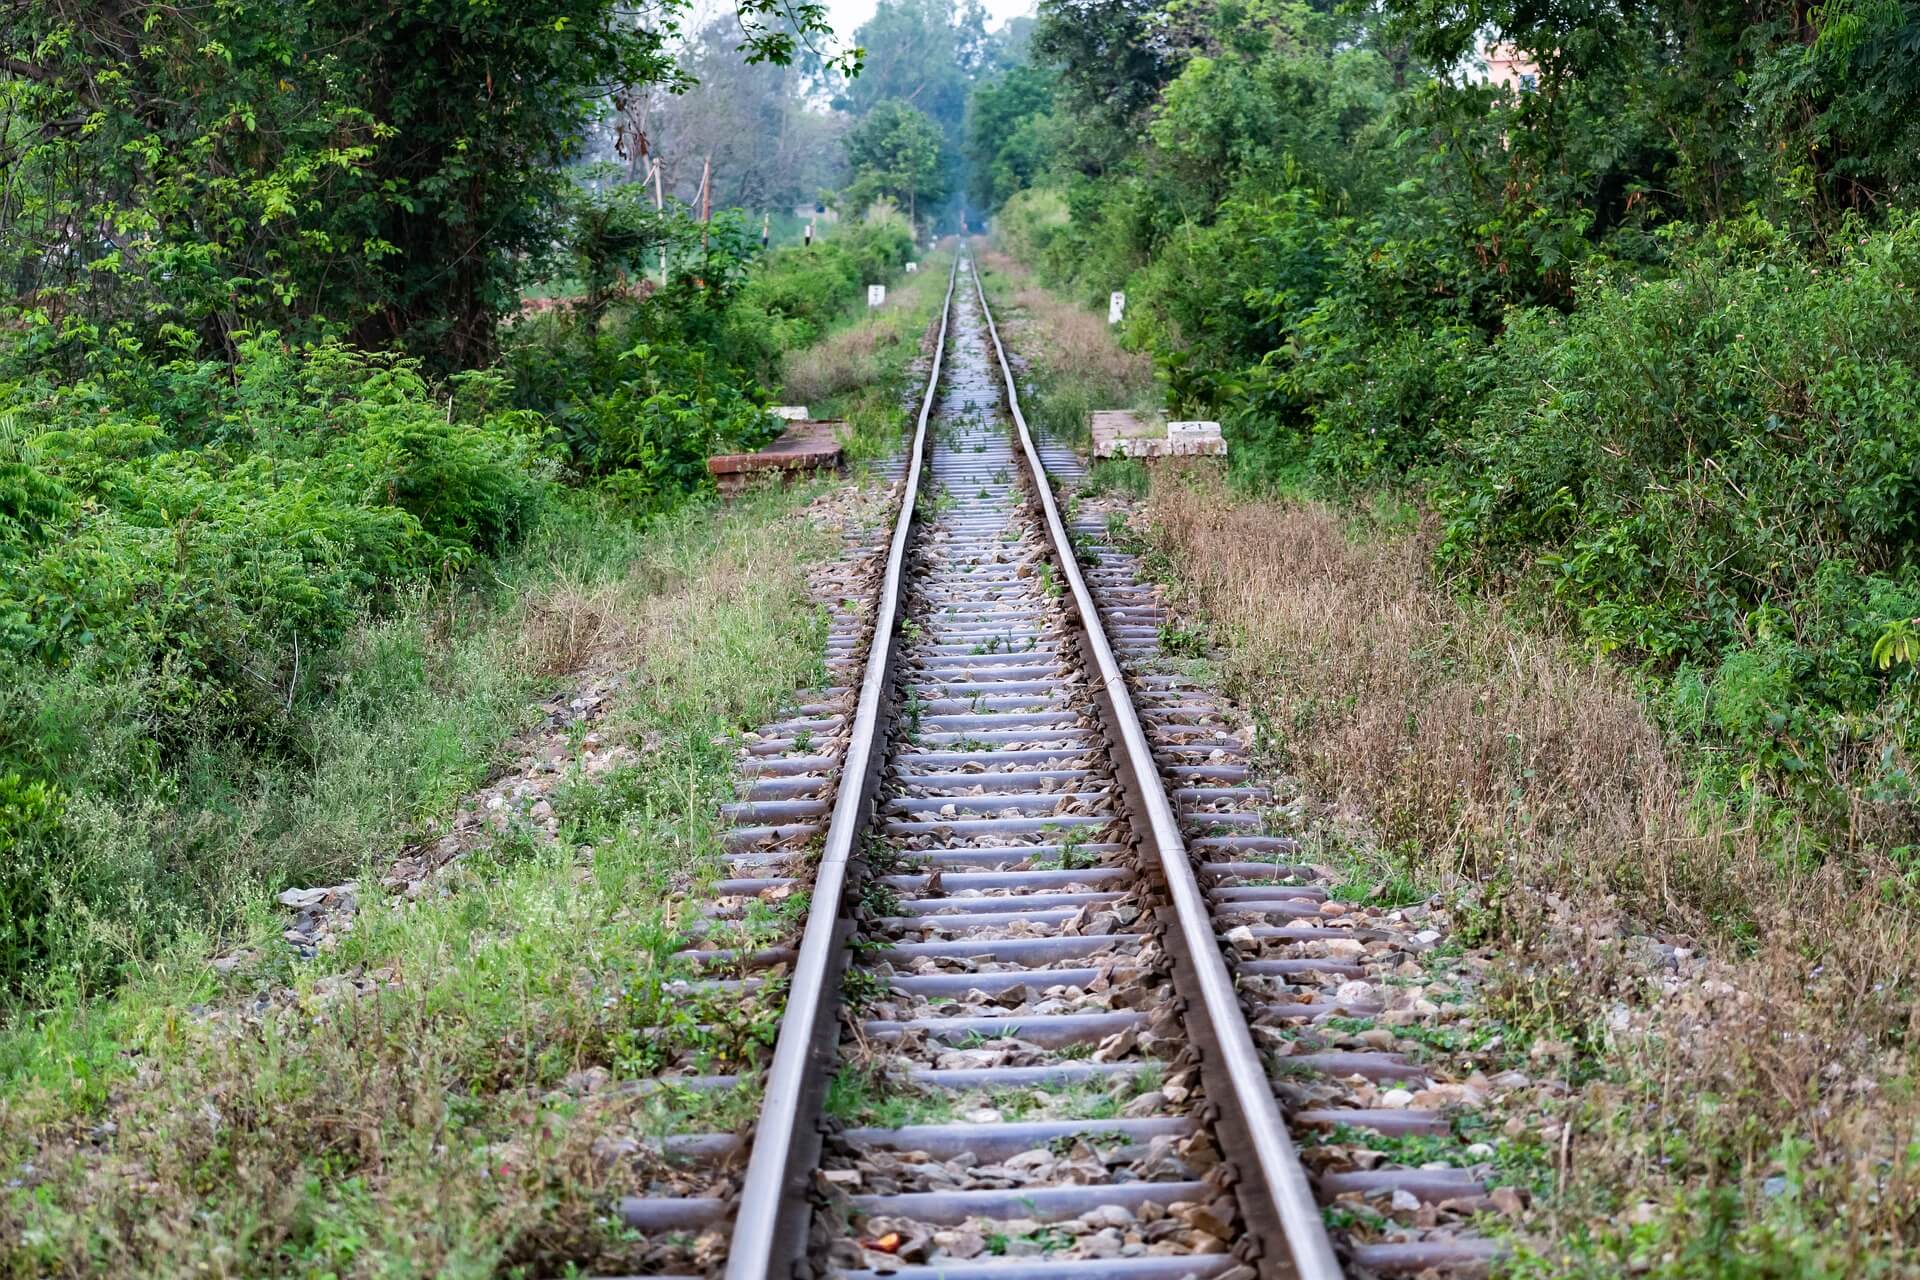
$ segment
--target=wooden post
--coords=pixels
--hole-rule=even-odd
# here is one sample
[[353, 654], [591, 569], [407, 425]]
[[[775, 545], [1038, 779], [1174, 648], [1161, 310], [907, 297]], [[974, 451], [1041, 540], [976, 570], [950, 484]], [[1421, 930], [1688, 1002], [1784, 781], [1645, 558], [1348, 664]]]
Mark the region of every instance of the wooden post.
[[706, 250], [708, 237], [707, 226], [710, 221], [711, 199], [711, 161], [710, 154], [703, 160], [703, 172], [700, 191], [702, 234], [702, 252]]

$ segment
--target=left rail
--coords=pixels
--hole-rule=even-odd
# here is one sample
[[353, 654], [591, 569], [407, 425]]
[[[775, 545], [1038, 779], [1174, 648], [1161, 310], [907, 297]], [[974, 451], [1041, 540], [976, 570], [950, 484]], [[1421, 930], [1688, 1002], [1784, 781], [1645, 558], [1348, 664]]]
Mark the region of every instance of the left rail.
[[908, 465], [882, 580], [870, 647], [829, 826], [817, 865], [809, 910], [764, 1091], [762, 1107], [738, 1201], [725, 1274], [727, 1280], [759, 1280], [790, 1275], [805, 1252], [811, 1208], [806, 1194], [820, 1155], [821, 1135], [809, 1118], [817, 1115], [834, 1055], [837, 1001], [833, 998], [848, 963], [851, 921], [845, 899], [850, 868], [872, 815], [882, 768], [898, 660], [902, 594], [927, 456], [929, 418], [937, 396], [948, 341], [954, 291], [963, 256], [957, 253], [950, 274], [929, 374], [915, 424]]

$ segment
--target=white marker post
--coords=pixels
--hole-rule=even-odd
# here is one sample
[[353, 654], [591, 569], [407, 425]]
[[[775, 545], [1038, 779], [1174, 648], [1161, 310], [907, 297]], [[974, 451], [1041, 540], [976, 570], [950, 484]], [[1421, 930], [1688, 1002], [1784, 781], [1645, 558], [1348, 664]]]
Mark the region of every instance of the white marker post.
[[1109, 325], [1116, 325], [1122, 322], [1126, 303], [1126, 296], [1124, 292], [1117, 291], [1110, 293], [1108, 320]]
[[915, 261], [910, 261], [905, 264], [905, 271], [908, 273], [916, 273], [918, 269], [918, 263]]
[[870, 285], [867, 294], [868, 307], [873, 308], [878, 307], [884, 304], [886, 296], [886, 285]]

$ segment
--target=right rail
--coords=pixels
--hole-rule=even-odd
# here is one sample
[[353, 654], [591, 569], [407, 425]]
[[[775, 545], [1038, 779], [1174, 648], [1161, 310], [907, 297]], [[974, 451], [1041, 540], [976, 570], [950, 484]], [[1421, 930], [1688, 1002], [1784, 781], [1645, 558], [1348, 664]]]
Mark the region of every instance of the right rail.
[[1239, 1170], [1246, 1183], [1238, 1197], [1268, 1253], [1284, 1251], [1289, 1273], [1303, 1280], [1337, 1280], [1342, 1274], [1311, 1185], [1299, 1159], [1217, 942], [1211, 914], [1128, 686], [1062, 520], [1048, 475], [1020, 406], [1017, 386], [977, 273], [974, 283], [1028, 471], [1026, 477], [1040, 506], [1051, 553], [1064, 574], [1072, 598], [1075, 636], [1086, 664], [1100, 682], [1097, 700], [1141, 849], [1151, 854], [1171, 902], [1176, 933], [1167, 939], [1174, 958], [1174, 981], [1198, 1014], [1190, 1019], [1210, 1102], [1221, 1109], [1217, 1123], [1230, 1134], [1229, 1151], [1251, 1152], [1254, 1167]]

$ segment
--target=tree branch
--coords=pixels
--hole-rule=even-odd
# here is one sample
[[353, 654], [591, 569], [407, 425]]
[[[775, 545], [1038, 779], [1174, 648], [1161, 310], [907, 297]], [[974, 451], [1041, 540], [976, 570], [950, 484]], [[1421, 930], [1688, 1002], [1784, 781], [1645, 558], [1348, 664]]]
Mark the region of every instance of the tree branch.
[[0, 69], [20, 77], [46, 84], [57, 84], [61, 83], [59, 74], [52, 70], [8, 56], [0, 56]]

